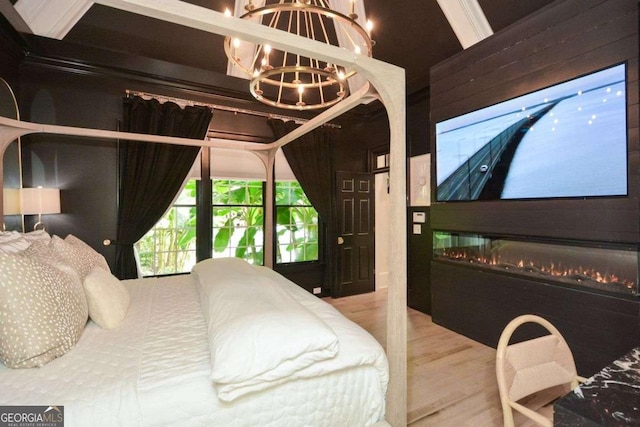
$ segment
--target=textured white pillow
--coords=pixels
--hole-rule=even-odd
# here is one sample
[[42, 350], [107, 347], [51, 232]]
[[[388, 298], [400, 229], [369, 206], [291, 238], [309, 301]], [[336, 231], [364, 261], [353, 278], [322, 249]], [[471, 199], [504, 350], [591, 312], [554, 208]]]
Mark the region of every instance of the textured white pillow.
[[130, 301], [129, 293], [122, 283], [115, 276], [101, 268], [95, 268], [84, 278], [84, 286], [89, 308], [89, 315], [92, 320], [101, 327], [105, 329], [113, 329], [120, 325], [126, 316]]
[[44, 230], [36, 230], [22, 234], [22, 238], [23, 236], [27, 241], [32, 242], [40, 240], [47, 241], [47, 242], [51, 240], [51, 236]]
[[11, 231], [13, 232], [8, 232], [0, 234], [0, 253], [17, 253], [28, 248], [31, 242], [24, 238], [24, 236], [20, 233]]

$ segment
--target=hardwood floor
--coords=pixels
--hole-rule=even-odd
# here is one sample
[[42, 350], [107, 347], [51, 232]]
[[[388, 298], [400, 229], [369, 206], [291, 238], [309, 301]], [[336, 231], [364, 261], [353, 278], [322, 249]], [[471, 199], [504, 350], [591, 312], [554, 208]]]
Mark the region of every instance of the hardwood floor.
[[[502, 415], [495, 376], [495, 350], [433, 323], [431, 317], [408, 307], [408, 422], [411, 427], [432, 426], [456, 427], [465, 426], [502, 426]], [[324, 299], [347, 317], [367, 330], [384, 346], [386, 333], [386, 290], [337, 299]], [[532, 425], [520, 418], [516, 418], [516, 425]]]

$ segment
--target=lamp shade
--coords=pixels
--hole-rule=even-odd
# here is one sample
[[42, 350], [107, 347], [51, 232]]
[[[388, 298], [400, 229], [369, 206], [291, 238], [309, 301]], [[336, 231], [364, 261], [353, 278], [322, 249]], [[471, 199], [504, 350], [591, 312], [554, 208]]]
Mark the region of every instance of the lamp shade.
[[15, 188], [3, 188], [3, 215], [16, 215], [20, 214], [20, 196], [19, 189]]
[[45, 214], [53, 214], [60, 213], [60, 190], [55, 188], [46, 188], [39, 187], [35, 188], [24, 188], [20, 190], [21, 213], [26, 215]]

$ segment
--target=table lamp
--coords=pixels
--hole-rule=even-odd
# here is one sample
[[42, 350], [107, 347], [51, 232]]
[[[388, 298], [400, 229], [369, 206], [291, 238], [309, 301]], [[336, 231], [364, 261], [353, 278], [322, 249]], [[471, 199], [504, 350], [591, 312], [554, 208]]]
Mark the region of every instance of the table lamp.
[[24, 215], [38, 215], [38, 221], [34, 226], [34, 230], [37, 230], [39, 226], [42, 226], [42, 230], [45, 230], [45, 226], [42, 222], [42, 214], [55, 214], [61, 212], [60, 205], [60, 190], [55, 188], [44, 188], [40, 186], [36, 188], [24, 188], [20, 189], [20, 197], [21, 213]]

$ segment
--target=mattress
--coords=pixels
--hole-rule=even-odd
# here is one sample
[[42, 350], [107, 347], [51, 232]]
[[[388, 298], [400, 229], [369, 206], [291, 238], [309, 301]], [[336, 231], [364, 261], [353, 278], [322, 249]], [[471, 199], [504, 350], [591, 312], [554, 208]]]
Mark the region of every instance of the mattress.
[[[227, 403], [218, 399], [215, 388], [210, 379], [211, 368], [208, 346], [207, 329], [192, 275], [124, 281], [131, 295], [131, 306], [123, 324], [115, 330], [103, 330], [90, 321], [76, 346], [67, 354], [41, 368], [27, 369], [9, 369], [0, 364], [0, 405], [64, 405], [66, 426], [313, 426], [359, 426], [372, 425], [384, 418], [384, 394], [387, 380], [380, 372], [380, 366], [357, 366], [313, 378], [300, 379], [244, 396]], [[340, 330], [342, 325], [329, 325]]]

